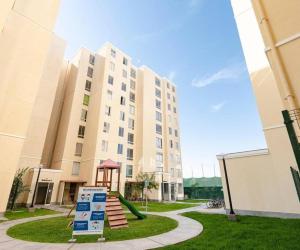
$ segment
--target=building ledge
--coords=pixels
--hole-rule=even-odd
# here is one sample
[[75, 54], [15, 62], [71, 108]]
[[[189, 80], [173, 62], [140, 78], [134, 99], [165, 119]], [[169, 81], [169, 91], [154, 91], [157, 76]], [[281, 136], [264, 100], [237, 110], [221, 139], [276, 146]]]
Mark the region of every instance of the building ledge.
[[218, 160], [225, 159], [240, 158], [244, 157], [248, 157], [262, 155], [267, 155], [269, 154], [269, 150], [267, 149], [256, 149], [258, 150], [254, 150], [238, 152], [223, 154], [219, 154], [216, 156]]

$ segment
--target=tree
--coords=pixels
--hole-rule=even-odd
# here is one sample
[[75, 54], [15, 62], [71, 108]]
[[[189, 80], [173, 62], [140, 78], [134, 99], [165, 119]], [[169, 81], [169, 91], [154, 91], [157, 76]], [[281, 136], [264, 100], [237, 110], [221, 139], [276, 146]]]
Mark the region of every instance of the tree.
[[15, 203], [20, 194], [24, 192], [29, 192], [30, 190], [28, 186], [24, 185], [23, 180], [24, 175], [26, 174], [29, 168], [24, 168], [18, 170], [15, 175], [12, 186], [9, 198], [9, 206], [12, 211], [13, 207], [14, 209]]
[[152, 189], [158, 189], [159, 185], [156, 181], [155, 178], [155, 176], [152, 172], [151, 174], [147, 173], [142, 173], [141, 171], [136, 177], [136, 182], [137, 182], [135, 186], [137, 192], [139, 192], [139, 194], [142, 194], [142, 199], [144, 198], [143, 195], [143, 190], [145, 187], [145, 182], [148, 182], [147, 190], [148, 190], [151, 192]]

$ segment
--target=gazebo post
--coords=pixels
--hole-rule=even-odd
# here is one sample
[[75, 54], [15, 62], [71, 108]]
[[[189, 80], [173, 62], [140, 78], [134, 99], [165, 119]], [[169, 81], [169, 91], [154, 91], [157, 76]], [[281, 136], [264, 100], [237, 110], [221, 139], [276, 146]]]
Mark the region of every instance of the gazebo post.
[[99, 170], [97, 166], [96, 171], [96, 175], [95, 186], [97, 186], [98, 176], [98, 172]]
[[119, 168], [118, 171], [118, 181], [117, 192], [119, 193], [120, 179], [120, 172], [121, 168]]
[[110, 169], [110, 191], [112, 188], [112, 177], [113, 169]]

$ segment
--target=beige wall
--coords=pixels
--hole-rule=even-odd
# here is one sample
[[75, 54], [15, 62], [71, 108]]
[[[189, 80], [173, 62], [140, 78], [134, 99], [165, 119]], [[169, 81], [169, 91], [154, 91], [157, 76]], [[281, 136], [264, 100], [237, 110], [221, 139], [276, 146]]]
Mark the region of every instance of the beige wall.
[[5, 210], [7, 201], [11, 186], [13, 177], [18, 165], [19, 159], [30, 120], [30, 116], [33, 108], [44, 66], [52, 39], [52, 32], [58, 9], [59, 1], [46, 1], [28, 0], [28, 1], [16, 0], [13, 6], [11, 1], [1, 1], [0, 8], [0, 27], [2, 31], [0, 35], [0, 73], [1, 77], [0, 86], [0, 112], [3, 116], [0, 120], [0, 163], [1, 167], [0, 174], [3, 178], [0, 184], [0, 189], [4, 192], [0, 199], [0, 213]]
[[[292, 216], [299, 216], [300, 208], [295, 186], [290, 170], [290, 166], [297, 167], [296, 162], [286, 128], [283, 122], [281, 111], [290, 107], [291, 101], [287, 102], [288, 91], [293, 93], [293, 88], [289, 89], [284, 86], [290, 78], [288, 72], [291, 68], [280, 60], [289, 54], [278, 52], [276, 46], [270, 43], [276, 43], [276, 39], [281, 39], [288, 34], [295, 32], [299, 28], [290, 16], [294, 11], [288, 11], [292, 8], [298, 9], [299, 5], [295, 0], [287, 1], [259, 1], [253, 0], [253, 4], [247, 0], [240, 1], [232, 0], [232, 4], [237, 25], [249, 73], [252, 83], [268, 149], [264, 150], [227, 154], [218, 156], [220, 164], [226, 207], [229, 208], [224, 170], [222, 159], [224, 156], [226, 163], [233, 207], [238, 213], [255, 214], [260, 214], [285, 217]], [[264, 22], [271, 24], [274, 34], [268, 34]], [[284, 31], [280, 30], [288, 24], [293, 26]], [[266, 15], [262, 16], [262, 11], [257, 7], [262, 5]], [[299, 65], [292, 57], [288, 59]]]

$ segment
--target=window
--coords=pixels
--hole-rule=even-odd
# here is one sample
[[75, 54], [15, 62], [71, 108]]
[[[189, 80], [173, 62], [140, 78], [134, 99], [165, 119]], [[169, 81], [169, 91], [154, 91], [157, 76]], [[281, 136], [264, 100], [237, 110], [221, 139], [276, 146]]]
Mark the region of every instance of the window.
[[170, 86], [169, 82], [167, 82], [167, 83], [167, 87], [169, 90]]
[[129, 148], [127, 148], [127, 160], [133, 160], [133, 149]]
[[130, 93], [130, 100], [131, 102], [135, 102], [135, 94], [131, 92]]
[[161, 109], [161, 101], [160, 101], [156, 99], [156, 108]]
[[162, 114], [160, 112], [156, 111], [156, 120], [158, 121], [162, 121]]
[[114, 78], [110, 75], [108, 77], [108, 83], [112, 85], [113, 85]]
[[173, 148], [173, 142], [174, 141], [170, 140], [170, 148]]
[[133, 115], [135, 114], [135, 107], [132, 105], [130, 105], [129, 108], [129, 113]]
[[135, 90], [135, 85], [136, 85], [135, 81], [131, 80], [130, 81], [130, 88], [133, 90]]
[[125, 121], [125, 112], [121, 111], [120, 112], [120, 120]]
[[85, 130], [85, 126], [80, 125], [79, 127], [78, 134], [79, 139], [80, 138], [84, 138]]
[[87, 106], [89, 105], [90, 96], [85, 94], [84, 93], [83, 104]]
[[115, 69], [115, 63], [111, 62], [110, 61], [109, 67], [111, 71], [114, 71]]
[[91, 89], [91, 83], [92, 85], [91, 81], [87, 80], [86, 79], [85, 90], [90, 91]]
[[167, 93], [167, 99], [170, 99], [170, 93]]
[[103, 132], [108, 133], [109, 133], [110, 125], [108, 122], [104, 122], [103, 131]]
[[121, 86], [121, 90], [124, 91], [126, 91], [126, 84], [122, 82]]
[[90, 54], [89, 59], [89, 63], [92, 65], [94, 65], [95, 61], [95, 56]]
[[175, 88], [176, 87], [172, 86], [172, 91], [175, 92]]
[[156, 76], [155, 78], [155, 85], [159, 87], [161, 86], [161, 85], [160, 78], [159, 80]]
[[111, 114], [111, 107], [106, 105], [105, 108], [105, 114], [108, 116], [112, 115]]
[[123, 105], [125, 105], [125, 97], [121, 96], [120, 100], [120, 104]]
[[174, 133], [177, 138], [178, 136], [178, 132], [175, 128]]
[[132, 178], [133, 172], [133, 166], [131, 165], [126, 165], [126, 177], [128, 178]]
[[156, 137], [156, 147], [161, 149], [162, 147], [162, 138]]
[[130, 118], [129, 117], [128, 123], [128, 127], [133, 130], [134, 128], [134, 120]]
[[124, 135], [124, 128], [123, 127], [119, 127], [119, 130], [118, 135], [121, 137], [125, 136]]
[[171, 167], [171, 176], [174, 177], [174, 172], [175, 172], [173, 167], [172, 169]]
[[116, 51], [113, 49], [111, 49], [111, 55], [114, 59], [116, 56]]
[[73, 162], [72, 171], [72, 175], [74, 175], [78, 176], [80, 172], [80, 162]]
[[178, 183], [178, 194], [182, 194], [183, 190], [183, 188], [181, 187], [183, 187], [182, 183]]
[[89, 67], [88, 66], [87, 75], [88, 77], [92, 78], [93, 76], [93, 68]]
[[129, 144], [133, 144], [134, 142], [134, 134], [130, 133], [128, 133], [128, 142]]
[[156, 171], [162, 171], [163, 169], [163, 154], [161, 153], [156, 153]]
[[158, 134], [162, 134], [162, 126], [158, 124], [156, 124], [156, 133]]
[[135, 79], [136, 77], [136, 70], [132, 68], [131, 67], [130, 76]]
[[108, 150], [108, 141], [104, 140], [102, 140], [101, 147], [102, 152], [107, 152]]
[[176, 107], [173, 107], [173, 112], [176, 113]]
[[111, 90], [107, 90], [107, 94], [108, 100], [112, 100], [112, 91]]
[[127, 71], [123, 69], [122, 74], [123, 77], [126, 78], [127, 78]]
[[171, 105], [169, 103], [168, 105], [168, 109], [170, 112], [171, 108]]
[[81, 121], [82, 121], [86, 122], [87, 118], [87, 115], [88, 111], [84, 109], [82, 109], [81, 116]]
[[173, 96], [173, 102], [176, 102], [175, 96]]
[[76, 143], [75, 154], [75, 156], [81, 156], [82, 154], [82, 150], [83, 144], [81, 143]]
[[172, 135], [172, 128], [169, 127], [169, 135]]
[[123, 144], [119, 144], [118, 143], [117, 154], [122, 154], [123, 152]]
[[155, 88], [155, 93], [156, 97], [161, 98], [161, 91], [159, 89]]
[[172, 118], [170, 114], [169, 113], [168, 118], [169, 122], [171, 123], [172, 122]]
[[124, 57], [123, 58], [123, 65], [128, 65], [128, 59]]
[[177, 141], [175, 144], [176, 149], [179, 150], [179, 143]]

